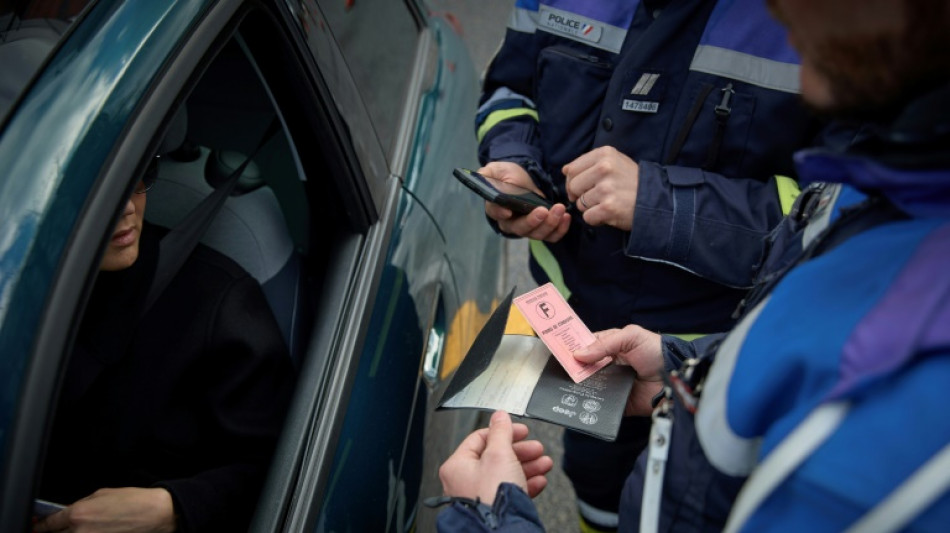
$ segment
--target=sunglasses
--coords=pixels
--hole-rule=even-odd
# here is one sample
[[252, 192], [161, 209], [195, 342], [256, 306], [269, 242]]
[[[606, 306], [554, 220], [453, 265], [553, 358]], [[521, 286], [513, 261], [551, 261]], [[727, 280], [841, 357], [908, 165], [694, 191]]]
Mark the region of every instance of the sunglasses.
[[152, 188], [157, 180], [158, 174], [158, 162], [161, 156], [157, 154], [151, 161], [143, 176], [137, 184], [134, 190], [135, 194], [144, 194]]

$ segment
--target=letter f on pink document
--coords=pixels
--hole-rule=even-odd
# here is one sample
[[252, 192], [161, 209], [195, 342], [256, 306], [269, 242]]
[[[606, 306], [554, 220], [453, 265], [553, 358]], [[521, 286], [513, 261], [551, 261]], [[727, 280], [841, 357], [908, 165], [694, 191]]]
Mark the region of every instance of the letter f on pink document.
[[575, 313], [552, 283], [548, 283], [513, 299], [514, 303], [543, 342], [564, 368], [575, 383], [579, 383], [610, 363], [610, 359], [606, 358], [595, 363], [587, 364], [577, 361], [573, 356], [574, 351], [587, 347], [594, 343], [597, 339]]

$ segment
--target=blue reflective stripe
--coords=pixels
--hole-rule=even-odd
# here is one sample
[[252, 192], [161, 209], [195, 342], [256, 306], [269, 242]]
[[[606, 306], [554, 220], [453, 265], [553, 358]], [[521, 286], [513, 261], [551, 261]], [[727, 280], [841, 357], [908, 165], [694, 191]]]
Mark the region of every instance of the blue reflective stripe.
[[539, 7], [539, 0], [516, 0], [515, 8], [531, 10], [532, 11], [537, 11]]
[[480, 106], [478, 110], [479, 115], [507, 106], [509, 101], [517, 101], [521, 106], [534, 109], [537, 108], [533, 101], [529, 98], [513, 91], [505, 87], [501, 87], [493, 93], [491, 97]]

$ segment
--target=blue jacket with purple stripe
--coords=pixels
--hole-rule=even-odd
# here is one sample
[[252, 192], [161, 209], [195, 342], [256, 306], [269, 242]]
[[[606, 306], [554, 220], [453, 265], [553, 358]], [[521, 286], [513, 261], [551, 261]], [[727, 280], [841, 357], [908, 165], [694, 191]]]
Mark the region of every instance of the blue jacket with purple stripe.
[[[913, 510], [900, 529], [940, 531], [950, 524], [950, 496], [946, 484], [928, 500], [918, 488], [898, 499], [899, 487], [917, 476], [950, 471], [950, 422], [945, 413], [945, 392], [950, 381], [950, 169], [897, 170], [865, 159], [806, 152], [798, 157], [803, 174], [876, 189], [912, 218], [879, 225], [852, 237], [826, 253], [794, 269], [740, 323], [718, 350], [695, 420], [696, 433], [708, 460], [720, 472], [741, 477], [785, 456], [794, 444], [793, 432], [818, 411], [833, 407], [841, 417], [823, 440], [774, 487], [759, 490], [749, 511], [732, 517], [736, 531], [843, 531], [864, 518], [883, 530], [894, 514], [881, 505], [890, 497]], [[806, 438], [817, 430], [813, 425], [801, 430]], [[883, 516], [869, 514], [879, 505]]]
[[[751, 293], [748, 313], [714, 351], [702, 356], [716, 358], [705, 381], [695, 421], [677, 405], [659, 519], [659, 532], [720, 531], [727, 522], [731, 531], [842, 531], [863, 520], [877, 530], [941, 531], [950, 523], [950, 500], [946, 472], [950, 470], [950, 422], [944, 414], [943, 394], [950, 379], [950, 156], [950, 89], [949, 85], [917, 100], [888, 128], [876, 128], [845, 155], [811, 149], [795, 155], [804, 182], [822, 180], [806, 188], [791, 215], [775, 230], [773, 245], [760, 279], [766, 290]], [[633, 531], [639, 526], [645, 456], [628, 480], [622, 505], [621, 529]], [[703, 355], [697, 346], [667, 338], [671, 366], [679, 359]], [[809, 448], [802, 441], [810, 439], [813, 450], [793, 461], [794, 451]], [[744, 487], [737, 504], [732, 503], [740, 487]], [[772, 475], [779, 481], [771, 485], [764, 481]]]
[[[779, 222], [798, 190], [793, 180], [775, 175], [793, 176], [792, 151], [810, 145], [826, 130], [799, 106], [798, 58], [786, 43], [786, 35], [760, 0], [679, 0], [663, 1], [517, 0], [503, 44], [486, 73], [477, 121], [480, 161], [506, 160], [522, 163], [548, 198], [567, 203], [561, 167], [594, 147], [613, 146], [640, 164], [639, 189], [631, 233], [608, 227], [589, 227], [576, 215], [565, 238], [556, 244], [532, 242], [532, 269], [538, 281], [554, 280], [589, 327], [596, 330], [636, 323], [655, 330], [688, 333], [720, 332], [732, 323], [729, 318], [744, 289], [752, 284], [753, 265], [760, 259], [762, 238]], [[545, 260], [545, 245], [555, 260]]]

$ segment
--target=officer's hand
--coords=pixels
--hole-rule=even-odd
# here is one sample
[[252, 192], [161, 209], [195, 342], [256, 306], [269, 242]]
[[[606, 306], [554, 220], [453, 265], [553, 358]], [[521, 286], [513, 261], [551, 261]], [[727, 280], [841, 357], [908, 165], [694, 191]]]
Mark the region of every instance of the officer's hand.
[[499, 485], [503, 482], [515, 483], [533, 498], [543, 490], [547, 483], [545, 475], [553, 466], [553, 460], [544, 454], [543, 445], [538, 441], [525, 441], [529, 429], [523, 424], [513, 424], [508, 414], [503, 411], [496, 411], [492, 416], [489, 427], [478, 430], [469, 435], [440, 467], [439, 474], [445, 495], [474, 499], [479, 498], [488, 505], [492, 504]]
[[639, 165], [629, 157], [612, 147], [607, 146], [597, 148], [582, 155], [562, 168], [566, 180], [566, 185], [569, 198], [583, 214], [584, 220], [589, 224], [595, 226], [606, 224], [627, 231], [631, 229], [636, 202], [639, 180]]
[[[521, 216], [515, 215], [510, 209], [502, 207], [490, 202], [485, 202], [486, 213], [489, 217], [498, 222], [499, 229], [508, 234], [551, 242], [556, 242], [562, 238], [569, 228], [570, 216], [566, 211], [566, 207], [560, 204], [556, 204], [550, 210], [540, 206], [527, 215]], [[477, 170], [480, 174], [525, 188], [543, 196], [540, 190], [535, 186], [528, 173], [520, 165], [510, 162], [492, 162]]]
[[613, 329], [596, 332], [597, 341], [585, 348], [576, 350], [573, 354], [576, 359], [585, 363], [592, 363], [607, 357], [611, 357], [615, 364], [622, 364], [632, 366], [636, 372], [636, 379], [625, 409], [625, 416], [637, 415], [647, 416], [652, 413], [652, 398], [663, 389], [662, 375], [664, 364], [661, 339], [660, 335], [635, 325], [629, 325], [621, 329]]

